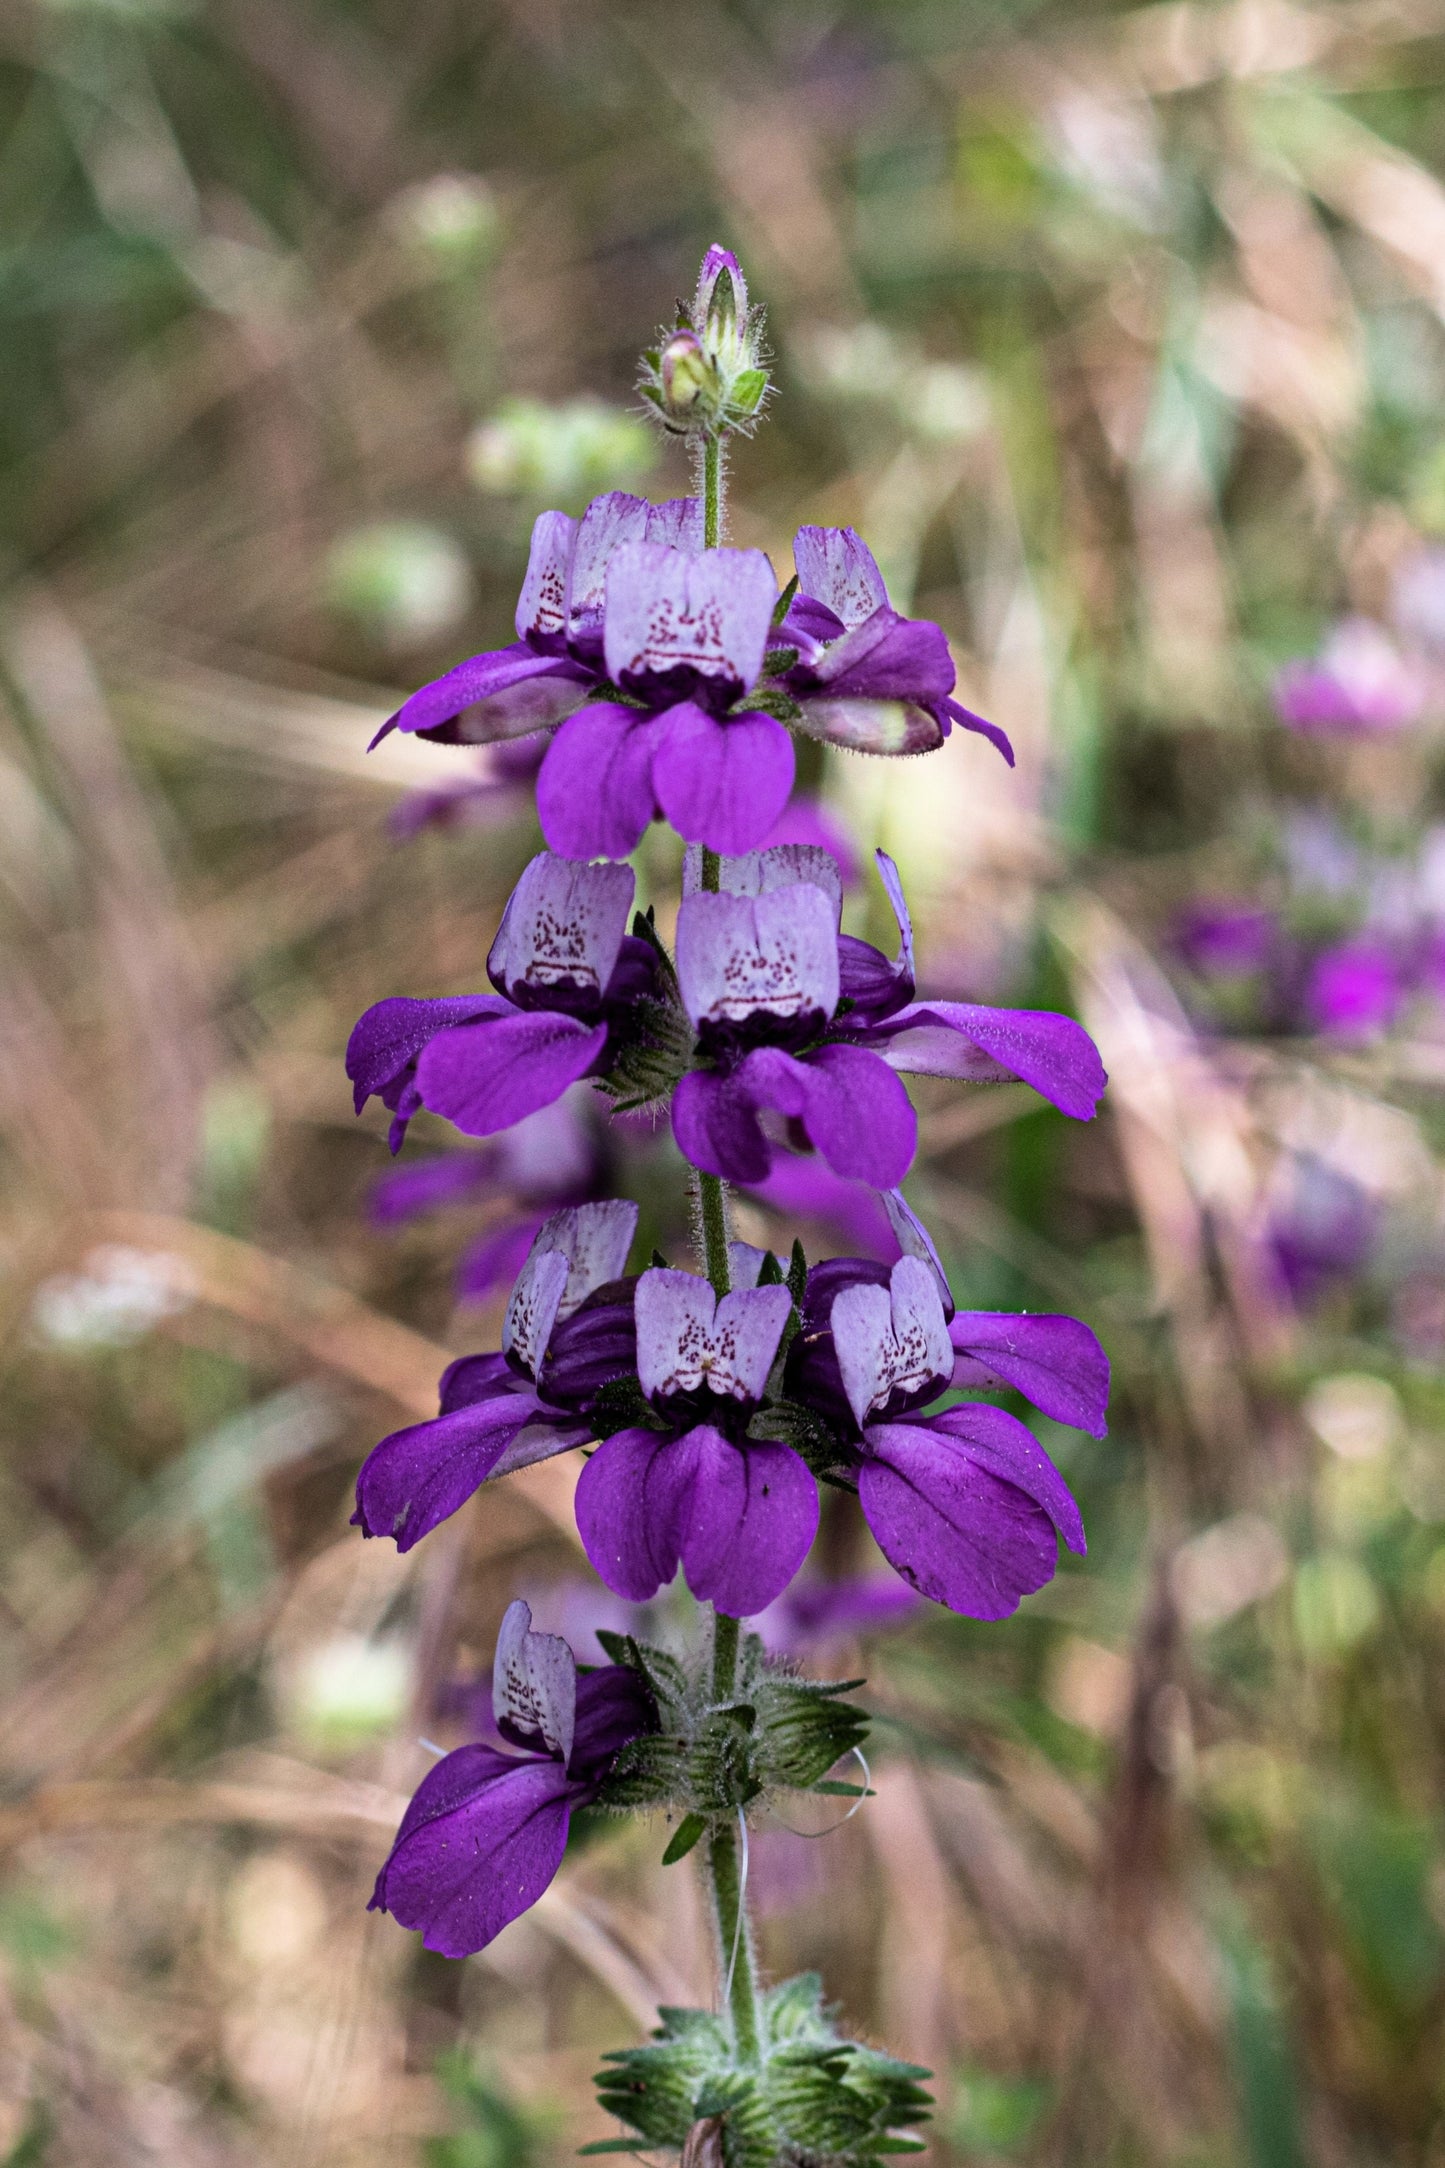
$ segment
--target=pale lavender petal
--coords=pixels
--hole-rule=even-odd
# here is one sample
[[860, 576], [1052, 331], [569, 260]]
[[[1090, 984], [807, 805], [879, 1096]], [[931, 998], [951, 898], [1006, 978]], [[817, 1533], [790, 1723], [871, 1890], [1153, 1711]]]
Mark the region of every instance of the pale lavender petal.
[[846, 1397], [860, 1428], [865, 1427], [871, 1414], [905, 1398], [934, 1397], [950, 1380], [955, 1358], [932, 1268], [914, 1256], [905, 1255], [893, 1266], [889, 1289], [858, 1283], [843, 1289], [833, 1301], [830, 1323]]
[[699, 555], [704, 547], [704, 521], [702, 500], [694, 495], [670, 500], [650, 508], [644, 538], [648, 543], [661, 544]]
[[1021, 1598], [1043, 1586], [1057, 1571], [1057, 1541], [1049, 1516], [1025, 1491], [1001, 1477], [952, 1439], [916, 1423], [876, 1425], [868, 1434], [868, 1454], [859, 1470], [859, 1498], [868, 1526], [891, 1565], [920, 1593], [958, 1613], [983, 1620], [1011, 1616]]
[[719, 719], [690, 701], [666, 711], [658, 720], [659, 740], [652, 771], [656, 799], [678, 835], [719, 852], [732, 854], [751, 850], [767, 836], [794, 787], [795, 761], [792, 740], [780, 721], [768, 714], [746, 713]]
[[900, 1071], [976, 1080], [1020, 1077], [1069, 1117], [1091, 1119], [1107, 1080], [1096, 1047], [1075, 1020], [1050, 1012], [1002, 1009], [942, 1001], [913, 1004], [871, 1032], [870, 1042], [886, 1062]]
[[681, 1000], [695, 1028], [739, 1023], [759, 1014], [791, 1021], [809, 1017], [831, 1018], [839, 997], [838, 948], [833, 901], [821, 888], [799, 885], [752, 896], [701, 892], [683, 898], [677, 923], [676, 960]]
[[759, 1275], [770, 1253], [767, 1249], [739, 1240], [727, 1243], [730, 1287], [734, 1289], [749, 1289], [757, 1286]]
[[480, 743], [520, 737], [557, 723], [586, 701], [589, 684], [586, 674], [567, 658], [538, 654], [521, 642], [515, 646], [473, 657], [413, 694], [372, 740], [373, 747], [394, 729], [426, 737], [433, 742]]
[[624, 544], [644, 541], [654, 508], [646, 501], [624, 492], [608, 492], [589, 503], [579, 525], [571, 557], [566, 605], [568, 643], [583, 650], [601, 648], [604, 602], [608, 569], [614, 552]]
[[940, 1256], [928, 1230], [906, 1201], [900, 1188], [882, 1192], [881, 1201], [900, 1252], [921, 1261], [932, 1275], [941, 1301], [945, 1318], [951, 1318], [954, 1310], [953, 1296]]
[[555, 851], [575, 859], [626, 857], [636, 846], [657, 808], [651, 773], [658, 732], [655, 719], [609, 701], [585, 707], [563, 724], [548, 749], [537, 782], [537, 809], [544, 836]]
[[539, 1745], [567, 1764], [571, 1762], [576, 1728], [578, 1687], [577, 1666], [571, 1649], [563, 1637], [532, 1631], [530, 1607], [518, 1598], [508, 1605], [498, 1632], [494, 1658], [492, 1687], [494, 1719], [504, 1736], [519, 1735], [517, 1742], [535, 1750]]
[[[530, 1391], [501, 1391], [424, 1423], [405, 1428], [384, 1438], [365, 1460], [358, 1477], [356, 1522], [367, 1536], [392, 1536], [403, 1553], [460, 1507], [495, 1470], [504, 1453], [522, 1431], [545, 1414]], [[550, 1450], [561, 1451], [572, 1438], [562, 1433]]]
[[754, 684], [761, 673], [777, 589], [771, 566], [761, 550], [714, 549], [696, 556], [655, 544], [629, 541], [613, 552], [607, 572], [604, 641], [608, 675], [616, 683], [638, 691], [675, 683], [680, 694], [697, 682], [740, 693]]
[[886, 587], [873, 556], [854, 529], [805, 526], [797, 530], [792, 551], [801, 592], [825, 604], [848, 630], [862, 623], [877, 610], [888, 606]]
[[540, 1230], [513, 1289], [504, 1320], [501, 1339], [503, 1353], [513, 1356], [534, 1380], [538, 1374], [555, 1324], [568, 1278], [568, 1259], [558, 1250], [543, 1244], [544, 1230]]
[[532, 989], [565, 988], [599, 1000], [611, 979], [626, 930], [635, 887], [632, 869], [620, 864], [591, 865], [543, 851], [531, 860], [513, 889], [487, 961], [488, 976], [510, 995], [519, 984]]
[[565, 1852], [571, 1808], [581, 1789], [558, 1761], [536, 1759], [518, 1760], [479, 1744], [449, 1754], [423, 1781], [409, 1807], [388, 1860], [381, 1870], [369, 1908], [389, 1912], [403, 1926], [422, 1931], [425, 1946], [449, 1957], [463, 1957], [486, 1947], [504, 1927], [535, 1903], [554, 1877]]
[[944, 743], [945, 730], [937, 715], [927, 707], [908, 700], [817, 695], [801, 697], [793, 727], [809, 736], [858, 752], [887, 756], [911, 755], [935, 750]]
[[1110, 1372], [1108, 1359], [1093, 1332], [1081, 1322], [1068, 1316], [966, 1312], [953, 1317], [949, 1335], [956, 1354], [952, 1382], [957, 1387], [984, 1386], [1000, 1383], [1014, 1387], [1052, 1419], [1104, 1437]]
[[538, 1252], [560, 1251], [569, 1267], [565, 1291], [558, 1314], [562, 1320], [571, 1317], [592, 1292], [623, 1276], [639, 1216], [639, 1205], [627, 1199], [608, 1199], [589, 1202], [555, 1212], [541, 1225], [535, 1246]]
[[1002, 1409], [979, 1403], [962, 1403], [914, 1421], [961, 1443], [982, 1466], [1023, 1491], [1046, 1512], [1060, 1536], [1074, 1554], [1083, 1555], [1087, 1548], [1080, 1510], [1061, 1475], [1029, 1427]]
[[[801, 1062], [776, 1048], [761, 1048], [748, 1055], [731, 1080], [754, 1105], [800, 1119], [811, 1142], [836, 1173], [885, 1189], [895, 1187], [909, 1170], [916, 1144], [916, 1118], [906, 1091], [886, 1063], [862, 1048], [829, 1044]], [[739, 1171], [728, 1178], [746, 1182], [762, 1178], [758, 1171]]]
[[[833, 901], [835, 929], [842, 907], [843, 878], [837, 859], [828, 848], [812, 843], [799, 842], [777, 844], [738, 856], [725, 855], [720, 859], [718, 893], [750, 898], [804, 884], [822, 890]], [[684, 856], [683, 894], [687, 897], [702, 890], [702, 845], [690, 844]]]
[[785, 1285], [739, 1290], [717, 1300], [708, 1282], [693, 1274], [657, 1267], [640, 1276], [636, 1293], [637, 1373], [643, 1392], [653, 1399], [706, 1388], [716, 1395], [741, 1401], [760, 1401], [769, 1371], [791, 1309], [791, 1297]]
[[485, 1136], [506, 1128], [558, 1098], [571, 1083], [593, 1071], [606, 1053], [607, 1026], [589, 1027], [579, 1019], [549, 1012], [515, 1013], [443, 1033], [426, 1047], [417, 1064], [417, 1087], [426, 1106], [449, 1119], [466, 1134]]
[[982, 735], [994, 745], [1011, 769], [1016, 763], [1012, 744], [1004, 730], [950, 697], [939, 703], [945, 726], [945, 733], [951, 725], [956, 724], [967, 732]]
[[528, 565], [516, 610], [515, 625], [519, 639], [540, 648], [560, 647], [566, 629], [568, 576], [579, 523], [562, 511], [544, 511], [534, 523]]

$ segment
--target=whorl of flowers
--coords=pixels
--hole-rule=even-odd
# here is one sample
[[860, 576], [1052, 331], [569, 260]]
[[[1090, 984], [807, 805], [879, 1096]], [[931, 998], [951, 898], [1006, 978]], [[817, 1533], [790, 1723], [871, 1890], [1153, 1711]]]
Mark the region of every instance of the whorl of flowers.
[[[518, 880], [485, 963], [489, 991], [379, 1000], [355, 1025], [346, 1057], [359, 1111], [373, 1095], [390, 1111], [393, 1153], [423, 1109], [500, 1153], [557, 1155], [518, 1186], [561, 1209], [505, 1230], [513, 1249], [531, 1233], [496, 1350], [461, 1357], [441, 1377], [438, 1415], [382, 1439], [358, 1475], [356, 1524], [407, 1551], [489, 1484], [540, 1458], [586, 1448], [575, 1511], [585, 1555], [614, 1597], [641, 1604], [679, 1578], [714, 1619], [706, 1645], [679, 1655], [613, 1636], [605, 1669], [581, 1675], [569, 1647], [512, 1604], [497, 1642], [494, 1723], [508, 1751], [483, 1740], [446, 1755], [417, 1790], [372, 1900], [450, 1956], [479, 1949], [541, 1894], [560, 1862], [574, 1808], [664, 1808], [676, 1819], [669, 1860], [706, 1837], [727, 2006], [721, 2016], [675, 2011], [661, 2037], [598, 2082], [639, 2143], [682, 2146], [699, 2116], [720, 2116], [729, 2168], [765, 2168], [773, 2158], [870, 2160], [927, 2110], [917, 2071], [842, 2039], [806, 1981], [758, 1989], [738, 1873], [737, 1817], [777, 1787], [848, 1789], [828, 1774], [867, 1729], [842, 1688], [801, 1679], [737, 1626], [783, 1600], [814, 1544], [822, 1483], [854, 1494], [880, 1550], [912, 1592], [979, 1620], [1005, 1617], [1055, 1572], [1058, 1542], [1084, 1550], [1080, 1510], [1031, 1428], [988, 1394], [1014, 1393], [1057, 1423], [1103, 1435], [1109, 1366], [1091, 1331], [1076, 1319], [958, 1311], [936, 1247], [902, 1195], [918, 1132], [904, 1076], [1022, 1080], [1071, 1119], [1090, 1119], [1106, 1081], [1093, 1043], [1070, 1017], [919, 996], [909, 913], [893, 860], [875, 857], [898, 933], [893, 957], [841, 931], [842, 875], [830, 850], [801, 842], [762, 848], [794, 785], [794, 732], [883, 756], [937, 750], [956, 722], [1012, 755], [1003, 732], [959, 706], [944, 633], [894, 611], [871, 553], [852, 529], [801, 528], [785, 586], [762, 551], [720, 546], [722, 441], [756, 422], [768, 387], [760, 317], [734, 257], [710, 250], [690, 309], [644, 362], [643, 393], [666, 427], [699, 449], [700, 495], [655, 505], [618, 493], [537, 519], [511, 646], [471, 658], [412, 696], [386, 726], [445, 743], [540, 738], [535, 800], [546, 844]], [[696, 1188], [703, 1272], [632, 1260], [638, 1205], [598, 1194], [601, 1161], [556, 1147], [588, 1082], [611, 1108], [664, 1114]], [[729, 1240], [725, 1183], [802, 1197], [801, 1169], [875, 1199], [898, 1259], [785, 1257]], [[689, 846], [674, 942], [635, 909], [629, 854], [659, 817]], [[492, 1179], [484, 1158], [425, 1167], [389, 1210]], [[796, 2078], [802, 2040], [814, 2079]]]

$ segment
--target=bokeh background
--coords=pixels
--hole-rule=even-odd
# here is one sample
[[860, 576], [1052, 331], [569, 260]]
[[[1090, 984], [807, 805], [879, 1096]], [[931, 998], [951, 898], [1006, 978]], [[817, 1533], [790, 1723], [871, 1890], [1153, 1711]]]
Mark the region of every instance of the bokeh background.
[[[13, 2168], [549, 2168], [600, 2134], [588, 2073], [664, 2000], [708, 1995], [711, 1961], [690, 1867], [659, 1868], [660, 1829], [594, 1831], [538, 1911], [465, 1966], [433, 1958], [364, 1901], [429, 1739], [456, 1741], [510, 1595], [586, 1639], [608, 1615], [571, 1534], [569, 1468], [532, 1470], [402, 1559], [346, 1528], [354, 1467], [382, 1431], [428, 1411], [446, 1353], [495, 1343], [498, 1265], [568, 1154], [639, 1189], [658, 1237], [680, 1244], [679, 1171], [663, 1138], [589, 1128], [386, 1187], [381, 1122], [352, 1117], [340, 1060], [350, 1022], [375, 997], [476, 987], [501, 901], [537, 841], [527, 788], [477, 752], [366, 741], [401, 692], [507, 636], [532, 517], [614, 485], [675, 494], [686, 469], [633, 412], [634, 359], [716, 238], [739, 248], [772, 321], [778, 399], [734, 464], [733, 536], [786, 563], [797, 523], [856, 522], [904, 606], [944, 623], [967, 698], [1013, 733], [1015, 773], [975, 738], [911, 764], [830, 758], [805, 779], [836, 828], [902, 862], [931, 991], [1073, 1008], [1112, 1072], [1106, 1113], [1079, 1130], [1017, 1088], [920, 1087], [924, 1139], [911, 1189], [972, 1306], [1066, 1308], [1094, 1325], [1116, 1364], [1110, 1438], [1047, 1437], [1084, 1501], [1093, 1551], [1001, 1627], [816, 1596], [870, 1567], [852, 1523], [829, 1521], [812, 1605], [773, 1624], [803, 1663], [869, 1677], [878, 1795], [829, 1841], [764, 1827], [751, 1864], [770, 1967], [817, 1965], [865, 2032], [938, 2073], [937, 2159], [1122, 2168], [1363, 2168], [1444, 2162], [1445, 1763], [1445, 1122], [1445, 671], [1445, 9], [1438, 0], [1171, 0], [1137, 9], [991, 0], [14, 0], [0, 17], [0, 1346], [0, 2159]], [[677, 867], [654, 838], [639, 873], [663, 907]], [[850, 921], [883, 937], [877, 881], [859, 875]], [[456, 1142], [419, 1124], [404, 1168]]]

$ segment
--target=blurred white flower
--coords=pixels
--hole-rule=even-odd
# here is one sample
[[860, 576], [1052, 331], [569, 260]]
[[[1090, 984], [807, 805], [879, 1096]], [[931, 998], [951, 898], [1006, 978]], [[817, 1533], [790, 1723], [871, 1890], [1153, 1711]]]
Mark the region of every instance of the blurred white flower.
[[465, 616], [474, 595], [469, 561], [456, 541], [442, 530], [421, 522], [395, 520], [375, 523], [354, 530], [334, 543], [325, 564], [325, 587], [329, 607], [354, 620], [390, 646], [401, 647], [424, 643], [453, 628]]
[[489, 493], [528, 495], [554, 503], [580, 502], [604, 489], [623, 487], [645, 475], [656, 462], [656, 443], [643, 418], [587, 397], [555, 405], [513, 397], [472, 433], [467, 450], [467, 469], [475, 485]]
[[31, 1302], [31, 1325], [38, 1337], [60, 1347], [91, 1348], [132, 1345], [144, 1337], [157, 1323], [188, 1308], [197, 1293], [195, 1277], [187, 1261], [178, 1256], [119, 1245], [103, 1245], [89, 1251], [79, 1272], [53, 1275], [38, 1286]]

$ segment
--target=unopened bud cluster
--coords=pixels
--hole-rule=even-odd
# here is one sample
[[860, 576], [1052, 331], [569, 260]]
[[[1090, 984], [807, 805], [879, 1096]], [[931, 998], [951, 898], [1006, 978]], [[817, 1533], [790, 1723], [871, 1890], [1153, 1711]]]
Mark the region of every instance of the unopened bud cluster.
[[693, 303], [679, 307], [677, 325], [644, 354], [639, 390], [670, 433], [688, 436], [720, 436], [727, 430], [749, 432], [757, 420], [769, 387], [761, 306], [750, 306], [745, 279], [733, 253], [715, 245], [704, 259]]

